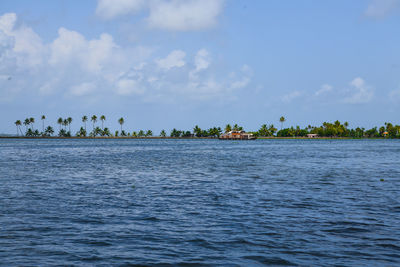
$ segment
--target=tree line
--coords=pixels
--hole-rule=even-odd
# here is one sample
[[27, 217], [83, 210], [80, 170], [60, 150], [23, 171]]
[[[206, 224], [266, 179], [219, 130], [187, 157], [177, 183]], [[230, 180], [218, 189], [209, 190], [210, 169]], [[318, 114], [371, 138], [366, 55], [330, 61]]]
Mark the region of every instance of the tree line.
[[[42, 114], [41, 119], [42, 123], [41, 131], [35, 128], [35, 118], [31, 117], [24, 120], [17, 120], [15, 123], [18, 136], [37, 137], [49, 137], [53, 136], [66, 137], [96, 137], [100, 136], [105, 137], [150, 137], [154, 136], [152, 130], [142, 130], [129, 132], [123, 129], [123, 125], [126, 121], [122, 117], [117, 120], [120, 125], [120, 129], [113, 132], [107, 127], [103, 127], [107, 118], [102, 114], [99, 118], [95, 115], [90, 117], [91, 127], [91, 131], [88, 133], [87, 124], [90, 118], [84, 115], [81, 119], [82, 124], [79, 129], [75, 134], [71, 133], [71, 125], [73, 121], [72, 117], [63, 118], [61, 117], [57, 119], [58, 129], [58, 134], [53, 127], [45, 125], [46, 116]], [[286, 128], [282, 128], [286, 120], [282, 115], [279, 120], [282, 129], [278, 130], [273, 124], [264, 124], [256, 131], [250, 132], [259, 137], [305, 137], [310, 134], [315, 134], [320, 137], [374, 138], [384, 137], [393, 138], [400, 138], [400, 126], [387, 122], [384, 126], [367, 129], [361, 127], [349, 128], [349, 122], [340, 123], [338, 120], [332, 123], [325, 122], [320, 126], [313, 126], [309, 125], [303, 129], [299, 126]], [[212, 137], [217, 138], [223, 133], [234, 131], [244, 131], [243, 126], [227, 124], [223, 129], [220, 127], [213, 127], [206, 129], [202, 129], [197, 125], [191, 130], [181, 130], [174, 128], [169, 134], [163, 129], [158, 136], [163, 137], [175, 137], [179, 138], [200, 137]], [[99, 119], [101, 123], [101, 127], [97, 125]], [[25, 128], [23, 133], [22, 128], [23, 124]]]

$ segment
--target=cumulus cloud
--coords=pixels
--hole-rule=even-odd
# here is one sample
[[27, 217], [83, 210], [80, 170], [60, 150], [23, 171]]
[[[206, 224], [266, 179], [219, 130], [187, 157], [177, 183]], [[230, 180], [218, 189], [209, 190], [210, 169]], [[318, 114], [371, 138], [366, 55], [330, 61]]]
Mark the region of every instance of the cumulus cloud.
[[351, 87], [348, 91], [350, 95], [344, 98], [344, 102], [347, 103], [355, 104], [362, 103], [367, 103], [371, 101], [373, 97], [374, 94], [372, 89], [362, 78], [358, 77], [349, 83]]
[[1, 29], [4, 33], [9, 34], [11, 33], [13, 29], [17, 19], [17, 15], [14, 13], [7, 13], [1, 16], [0, 17], [0, 31]]
[[96, 14], [102, 18], [105, 19], [112, 19], [114, 18], [122, 15], [133, 14], [139, 11], [146, 6], [147, 1], [145, 0], [99, 0], [98, 3], [96, 10]]
[[113, 40], [112, 36], [106, 34], [102, 34], [99, 39], [89, 40], [91, 41], [86, 40], [84, 36], [77, 32], [68, 30], [64, 28], [60, 28], [58, 32], [59, 36], [51, 43], [50, 47], [51, 53], [49, 63], [53, 65], [64, 65], [69, 63], [74, 64], [79, 64], [83, 68], [91, 72], [100, 72], [106, 63], [114, 56], [113, 49], [117, 47]]
[[38, 65], [42, 63], [43, 58], [44, 46], [40, 37], [30, 28], [23, 25], [17, 28], [15, 26], [17, 19], [16, 13], [8, 13], [0, 16], [0, 39], [3, 47], [4, 43], [3, 42], [6, 38], [5, 44], [9, 46], [12, 42], [12, 51], [15, 53], [16, 59], [20, 64], [18, 64], [22, 67], [30, 68]]
[[186, 54], [184, 51], [180, 50], [174, 50], [165, 58], [157, 60], [156, 61], [157, 64], [160, 68], [168, 70], [174, 67], [181, 67], [185, 65], [185, 63], [184, 59], [186, 55]]
[[392, 12], [400, 6], [400, 0], [371, 0], [371, 1], [365, 11], [365, 15], [368, 17], [375, 18], [382, 18], [386, 16]]
[[197, 74], [203, 70], [206, 70], [209, 66], [211, 63], [211, 58], [208, 51], [207, 50], [203, 48], [198, 51], [197, 52], [195, 56], [194, 63], [195, 68], [189, 73], [190, 78], [193, 79], [197, 78]]
[[112, 19], [122, 15], [134, 14], [142, 10], [146, 10], [149, 12], [149, 16], [145, 19], [150, 27], [152, 28], [175, 31], [192, 31], [208, 29], [214, 27], [217, 23], [218, 17], [223, 10], [224, 0], [147, 0], [99, 0], [96, 10], [96, 14], [103, 19]]
[[323, 84], [319, 90], [315, 92], [315, 96], [319, 96], [332, 91], [333, 87], [332, 86], [328, 84], [324, 84], [324, 86]]
[[[191, 55], [180, 49], [176, 49], [160, 59], [155, 59], [150, 48], [142, 46], [130, 47], [122, 47], [116, 43], [111, 35], [104, 33], [93, 39], [88, 39], [81, 33], [60, 27], [56, 38], [48, 43], [43, 43], [42, 39], [30, 28], [22, 24], [16, 24], [17, 18], [15, 14], [7, 14], [0, 17], [0, 96], [2, 100], [22, 92], [38, 96], [38, 93], [44, 97], [56, 96], [73, 97], [85, 97], [85, 99], [107, 99], [111, 96], [118, 97], [135, 97], [144, 101], [158, 101], [188, 99], [204, 99], [217, 98], [226, 99], [226, 95], [246, 87], [251, 81], [252, 73], [251, 68], [245, 65], [237, 72], [212, 68], [211, 53], [204, 48]], [[14, 74], [24, 79], [10, 79]]]
[[196, 53], [195, 60], [195, 71], [197, 72], [202, 70], [207, 69], [210, 64], [210, 59], [209, 52], [205, 49], [201, 49]]

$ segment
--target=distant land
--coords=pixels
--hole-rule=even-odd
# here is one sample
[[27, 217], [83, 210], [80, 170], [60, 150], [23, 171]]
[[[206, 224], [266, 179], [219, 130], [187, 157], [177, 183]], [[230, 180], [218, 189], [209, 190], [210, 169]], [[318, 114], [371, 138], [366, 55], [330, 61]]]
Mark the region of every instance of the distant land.
[[[187, 130], [172, 129], [168, 134], [164, 129], [158, 134], [154, 134], [152, 130], [146, 130], [130, 131], [123, 128], [125, 120], [121, 117], [118, 121], [121, 129], [113, 131], [106, 127], [106, 118], [103, 114], [99, 118], [94, 114], [90, 119], [89, 123], [89, 116], [83, 116], [80, 121], [80, 129], [74, 133], [71, 130], [71, 125], [74, 120], [70, 117], [66, 118], [58, 118], [57, 122], [58, 126], [58, 132], [51, 126], [47, 124], [46, 116], [42, 115], [39, 123], [33, 117], [15, 121], [17, 135], [3, 134], [0, 136], [5, 137], [49, 138], [219, 138], [222, 134], [234, 131], [239, 132], [245, 132], [244, 128], [236, 124], [226, 124], [223, 128], [214, 126], [208, 129], [203, 129], [196, 125], [193, 129]], [[378, 126], [368, 129], [362, 127], [350, 128], [348, 122], [341, 123], [337, 120], [333, 122], [325, 122], [318, 126], [313, 126], [309, 125], [303, 129], [300, 126], [285, 128], [286, 117], [279, 117], [280, 130], [275, 127], [274, 124], [262, 124], [258, 130], [248, 131], [247, 132], [258, 138], [400, 138], [400, 126], [387, 122], [378, 128]], [[40, 130], [37, 128], [39, 124]]]

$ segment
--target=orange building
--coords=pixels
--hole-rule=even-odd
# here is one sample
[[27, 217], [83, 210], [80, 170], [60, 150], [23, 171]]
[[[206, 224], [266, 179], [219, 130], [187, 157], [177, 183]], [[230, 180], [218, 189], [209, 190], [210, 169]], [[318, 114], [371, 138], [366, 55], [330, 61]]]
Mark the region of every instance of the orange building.
[[230, 131], [230, 132], [223, 134], [219, 137], [219, 139], [228, 140], [253, 140], [257, 138], [251, 133], [247, 133], [244, 131]]

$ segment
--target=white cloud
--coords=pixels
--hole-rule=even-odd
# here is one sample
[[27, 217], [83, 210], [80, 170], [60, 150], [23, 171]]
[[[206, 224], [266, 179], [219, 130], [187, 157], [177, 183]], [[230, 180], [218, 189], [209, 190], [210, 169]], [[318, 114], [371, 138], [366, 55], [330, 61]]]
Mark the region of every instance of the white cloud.
[[146, 0], [99, 0], [98, 3], [96, 10], [96, 14], [102, 18], [105, 19], [112, 19], [114, 18], [122, 15], [133, 14], [139, 11], [144, 7], [146, 6]]
[[285, 103], [289, 103], [291, 102], [295, 99], [301, 96], [302, 94], [303, 93], [297, 90], [296, 90], [294, 91], [293, 91], [287, 94], [282, 96], [281, 100], [283, 100], [281, 101]]
[[174, 67], [181, 67], [185, 65], [185, 63], [184, 59], [186, 55], [186, 54], [184, 51], [180, 50], [174, 50], [165, 58], [157, 60], [156, 61], [157, 64], [160, 68], [168, 70]]
[[96, 10], [96, 14], [103, 19], [112, 19], [122, 15], [134, 14], [142, 10], [148, 10], [149, 15], [146, 19], [148, 25], [152, 28], [175, 31], [192, 31], [209, 29], [216, 25], [218, 17], [223, 9], [225, 0], [140, 0], [98, 0], [98, 4]]
[[344, 100], [345, 103], [357, 104], [360, 103], [366, 103], [371, 101], [373, 97], [373, 92], [372, 88], [368, 85], [366, 83], [362, 78], [358, 77], [357, 76], [350, 84], [351, 88], [352, 87], [349, 91], [350, 92], [350, 96], [346, 97]]
[[90, 82], [86, 82], [81, 84], [73, 86], [70, 89], [70, 93], [75, 96], [81, 96], [89, 94], [94, 91], [95, 91], [96, 87], [96, 86], [94, 83]]
[[147, 20], [150, 26], [154, 28], [177, 31], [203, 30], [214, 27], [217, 23], [217, 19], [223, 8], [224, 1], [220, 0], [181, 0], [163, 1], [157, 0], [159, 1], [152, 1], [150, 5], [150, 14]]
[[[250, 68], [245, 65], [237, 73], [212, 67], [211, 55], [205, 48], [201, 49], [191, 56], [190, 65], [186, 61], [187, 55], [185, 51], [177, 49], [160, 59], [155, 59], [152, 53], [152, 48], [142, 46], [130, 47], [122, 47], [116, 44], [112, 36], [105, 33], [94, 39], [88, 39], [81, 33], [63, 28], [58, 29], [58, 36], [47, 44], [30, 28], [22, 24], [16, 24], [17, 18], [15, 14], [7, 14], [0, 17], [0, 100], [15, 98], [24, 94], [45, 97], [78, 97], [87, 95], [86, 100], [108, 99], [112, 97], [126, 97], [135, 96], [144, 101], [167, 101], [172, 102], [187, 99], [204, 99], [219, 98], [223, 100], [227, 99], [226, 95], [233, 96], [235, 92], [248, 86], [251, 81], [252, 73]], [[173, 68], [181, 68], [176, 72], [165, 72]]]
[[192, 79], [196, 79], [197, 77], [197, 73], [207, 69], [211, 63], [211, 58], [208, 51], [207, 50], [203, 48], [204, 49], [201, 49], [196, 53], [194, 63], [195, 69], [192, 70], [189, 74], [190, 78]]
[[0, 17], [0, 30], [7, 34], [11, 34], [17, 19], [17, 15], [14, 13], [7, 13], [1, 16]]
[[122, 79], [117, 82], [117, 86], [116, 88], [119, 95], [142, 94], [145, 92], [143, 88], [140, 88], [140, 86], [137, 81], [129, 79]]
[[44, 46], [40, 37], [30, 28], [23, 25], [17, 28], [15, 28], [17, 17], [15, 13], [6, 13], [0, 17], [0, 38], [3, 46], [3, 40], [8, 39], [7, 44], [12, 43], [14, 52], [18, 63], [20, 68], [30, 68], [38, 65], [42, 63], [44, 55]]
[[377, 18], [382, 18], [386, 16], [392, 12], [397, 8], [400, 6], [400, 0], [371, 0], [365, 12], [366, 17]]
[[234, 90], [244, 88], [250, 83], [251, 79], [253, 73], [251, 69], [248, 65], [243, 65], [241, 69], [241, 71], [242, 75], [240, 79], [236, 80], [234, 80], [231, 84], [230, 89]]
[[68, 30], [64, 28], [60, 28], [58, 32], [59, 36], [50, 44], [51, 53], [49, 62], [53, 65], [78, 64], [83, 68], [88, 71], [96, 73], [100, 72], [103, 68], [115, 55], [114, 48], [118, 48], [113, 41], [113, 37], [108, 34], [101, 34], [100, 39], [87, 41], [84, 36], [77, 32]]
[[207, 69], [210, 64], [210, 57], [208, 52], [206, 49], [202, 49], [198, 51], [195, 57], [195, 67], [196, 67], [195, 71], [197, 72], [202, 70]]
[[319, 96], [332, 91], [333, 87], [332, 86], [328, 84], [325, 84], [321, 86], [321, 90], [320, 88], [319, 90], [315, 92], [315, 96]]

